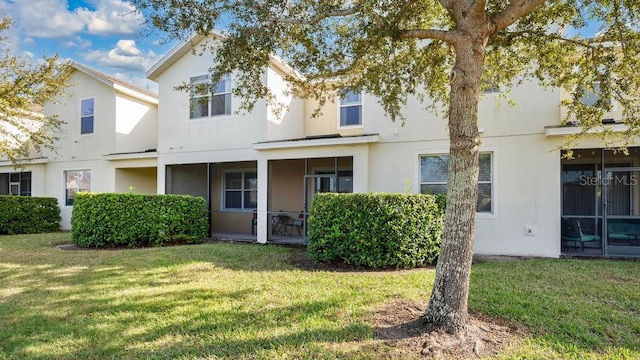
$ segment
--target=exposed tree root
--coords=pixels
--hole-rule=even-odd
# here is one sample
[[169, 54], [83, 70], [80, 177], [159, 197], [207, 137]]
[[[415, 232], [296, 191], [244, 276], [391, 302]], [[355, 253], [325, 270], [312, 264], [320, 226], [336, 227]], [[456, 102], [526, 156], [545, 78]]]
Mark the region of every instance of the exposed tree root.
[[372, 322], [376, 328], [376, 337], [394, 348], [393, 358], [407, 358], [411, 357], [441, 359], [477, 359], [496, 354], [516, 339], [518, 330], [514, 327], [496, 323], [489, 319], [481, 319], [481, 315], [472, 316], [468, 325], [464, 330], [455, 334], [450, 334], [443, 331], [436, 331], [428, 332], [427, 326], [421, 319], [425, 306], [416, 302], [404, 300], [399, 300], [381, 308], [373, 314]]

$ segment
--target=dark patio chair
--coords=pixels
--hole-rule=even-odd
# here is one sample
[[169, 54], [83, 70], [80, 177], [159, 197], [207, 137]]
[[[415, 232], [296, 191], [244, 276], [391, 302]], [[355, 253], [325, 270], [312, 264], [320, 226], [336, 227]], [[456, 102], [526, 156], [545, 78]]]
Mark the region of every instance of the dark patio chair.
[[584, 242], [590, 242], [601, 241], [600, 235], [590, 234], [584, 234], [580, 223], [578, 219], [572, 218], [562, 218], [561, 241], [561, 245], [563, 248], [568, 247], [568, 242], [573, 242], [575, 248], [577, 249], [577, 244], [580, 243], [580, 248], [584, 253]]

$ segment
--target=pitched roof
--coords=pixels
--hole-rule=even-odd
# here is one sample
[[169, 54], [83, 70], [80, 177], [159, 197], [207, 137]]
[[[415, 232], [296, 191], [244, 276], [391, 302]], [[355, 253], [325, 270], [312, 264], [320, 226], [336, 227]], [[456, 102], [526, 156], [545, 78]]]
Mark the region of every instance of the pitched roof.
[[[191, 37], [181, 42], [172, 49], [147, 71], [147, 78], [157, 82], [158, 77], [184, 55], [192, 51], [206, 36], [199, 34], [193, 34]], [[291, 67], [281, 58], [275, 55], [270, 55], [270, 64], [289, 75], [300, 78], [301, 76], [296, 70]], [[211, 38], [223, 39], [226, 35], [223, 31], [215, 30], [210, 33]]]
[[154, 92], [141, 88], [91, 68], [76, 62], [72, 60], [71, 66], [75, 69], [119, 91], [144, 101], [156, 104], [158, 103], [158, 95]]

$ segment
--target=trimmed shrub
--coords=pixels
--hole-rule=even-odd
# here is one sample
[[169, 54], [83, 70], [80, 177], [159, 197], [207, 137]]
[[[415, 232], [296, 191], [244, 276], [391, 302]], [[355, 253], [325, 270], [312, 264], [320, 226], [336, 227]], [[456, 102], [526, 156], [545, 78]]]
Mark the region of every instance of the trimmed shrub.
[[206, 203], [203, 198], [184, 195], [146, 195], [127, 193], [105, 193], [101, 194], [79, 193], [75, 200], [71, 219], [72, 231], [72, 237], [75, 244], [82, 247], [123, 247], [158, 246], [181, 243], [197, 243], [207, 236], [208, 226]]
[[381, 193], [359, 194], [346, 194], [322, 193], [315, 196], [308, 220], [308, 252], [311, 259], [327, 262], [341, 260], [348, 264], [374, 268], [394, 267], [401, 268], [413, 268], [433, 263], [439, 254], [442, 233], [444, 209], [438, 204], [445, 205], [443, 200], [436, 201], [436, 196], [420, 194], [387, 194]]
[[27, 234], [59, 231], [61, 218], [57, 200], [54, 198], [4, 195], [0, 197], [0, 234]]

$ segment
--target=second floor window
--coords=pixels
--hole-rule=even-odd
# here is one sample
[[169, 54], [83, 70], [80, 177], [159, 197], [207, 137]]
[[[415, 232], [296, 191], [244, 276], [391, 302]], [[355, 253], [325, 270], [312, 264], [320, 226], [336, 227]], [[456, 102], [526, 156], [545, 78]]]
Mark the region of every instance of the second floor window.
[[81, 113], [80, 118], [81, 134], [92, 134], [94, 131], [94, 98], [89, 98], [81, 100]]
[[339, 126], [342, 127], [354, 126], [358, 126], [362, 125], [362, 97], [361, 93], [357, 92], [350, 91], [346, 91], [341, 94], [339, 106]]
[[231, 81], [229, 76], [224, 76], [220, 81], [215, 84], [211, 83], [209, 75], [203, 75], [190, 78], [191, 89], [190, 94], [190, 119], [193, 119], [231, 114]]

